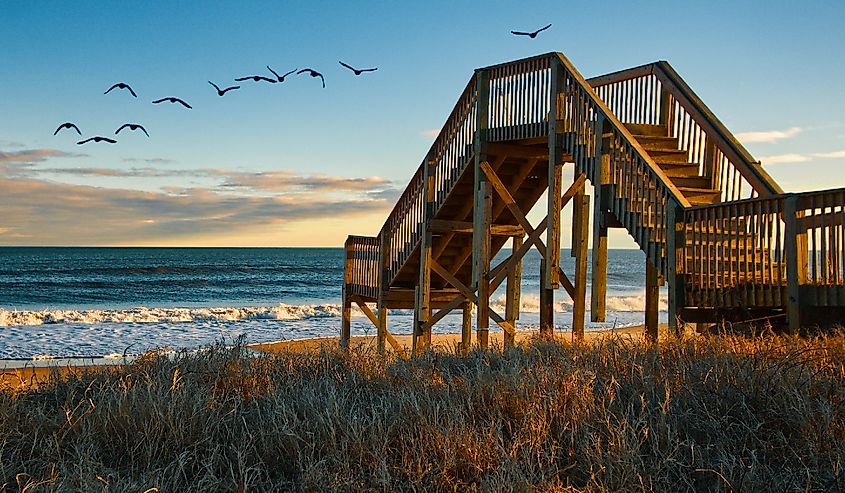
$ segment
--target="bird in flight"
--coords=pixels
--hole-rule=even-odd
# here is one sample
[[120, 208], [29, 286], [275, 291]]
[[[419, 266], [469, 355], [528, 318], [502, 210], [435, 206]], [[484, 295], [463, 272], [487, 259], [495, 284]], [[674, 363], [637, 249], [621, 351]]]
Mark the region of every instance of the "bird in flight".
[[117, 141], [106, 137], [96, 136], [77, 142], [77, 145], [82, 145], [92, 141], [97, 143], [102, 142], [106, 142], [112, 144], [118, 143], [117, 142]]
[[152, 101], [153, 104], [158, 104], [167, 101], [171, 103], [178, 103], [182, 105], [188, 109], [192, 109], [192, 106], [191, 106], [180, 98], [172, 97], [167, 97]]
[[319, 77], [321, 79], [322, 83], [322, 87], [325, 88], [325, 81], [324, 76], [320, 73], [312, 69], [308, 68], [303, 69], [296, 72], [298, 74], [306, 73], [307, 72], [311, 77], [315, 78]]
[[115, 88], [128, 90], [132, 95], [133, 96], [137, 98], [137, 94], [134, 91], [128, 84], [121, 82], [120, 82], [111, 86], [104, 94], [107, 94]]
[[69, 122], [65, 122], [58, 127], [54, 133], [54, 136], [58, 134], [58, 132], [64, 129], [72, 129], [76, 130], [79, 135], [81, 136], [81, 132], [77, 126], [73, 123]]
[[276, 76], [278, 82], [284, 82], [286, 77], [291, 74], [295, 72], [296, 72], [297, 69], [292, 70], [282, 75], [280, 75], [267, 65], [267, 69], [271, 72]]
[[224, 96], [226, 92], [233, 90], [240, 89], [241, 86], [238, 85], [229, 87], [221, 90], [219, 86], [218, 86], [214, 83], [210, 81], [207, 82], [210, 84], [217, 90], [218, 96]]
[[233, 79], [236, 81], [242, 81], [251, 80], [255, 82], [264, 81], [270, 83], [276, 83], [277, 81], [264, 76], [256, 75], [251, 76], [247, 76]]
[[119, 128], [115, 131], [115, 135], [119, 134], [120, 131], [127, 127], [132, 131], [138, 130], [139, 129], [144, 132], [144, 134], [148, 137], [149, 137], [149, 133], [147, 131], [142, 125], [138, 124], [126, 123]]
[[517, 35], [528, 36], [533, 39], [536, 38], [539, 33], [550, 28], [552, 24], [548, 24], [548, 25], [542, 28], [532, 32], [511, 31], [512, 34]]
[[372, 72], [378, 70], [378, 68], [357, 69], [341, 61], [339, 61], [340, 65], [354, 72], [355, 75], [358, 76], [365, 72]]

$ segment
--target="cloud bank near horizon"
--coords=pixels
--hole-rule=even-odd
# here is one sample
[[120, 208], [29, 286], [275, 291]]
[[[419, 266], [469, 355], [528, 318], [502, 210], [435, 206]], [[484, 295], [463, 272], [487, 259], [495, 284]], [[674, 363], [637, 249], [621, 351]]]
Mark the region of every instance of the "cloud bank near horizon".
[[[27, 149], [13, 152], [0, 152], [0, 207], [5, 212], [0, 219], [0, 245], [84, 245], [185, 244], [194, 241], [206, 244], [231, 244], [244, 237], [247, 244], [284, 244], [284, 230], [297, 222], [314, 221], [312, 234], [317, 232], [323, 219], [341, 220], [388, 211], [399, 192], [390, 181], [377, 177], [345, 177], [322, 175], [304, 175], [289, 171], [253, 172], [214, 168], [190, 169], [67, 167], [42, 166], [50, 159], [77, 156], [50, 149]], [[57, 174], [83, 181], [93, 178], [174, 178], [172, 184], [153, 191], [133, 189], [125, 186], [106, 187], [80, 183], [65, 183], [52, 180]], [[207, 178], [214, 185], [207, 186], [182, 186], [179, 178]]]

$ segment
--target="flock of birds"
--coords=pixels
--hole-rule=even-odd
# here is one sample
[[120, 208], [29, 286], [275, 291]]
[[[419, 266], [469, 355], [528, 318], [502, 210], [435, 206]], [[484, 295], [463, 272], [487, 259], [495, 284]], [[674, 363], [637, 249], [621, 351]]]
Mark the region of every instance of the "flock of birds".
[[[269, 66], [267, 66], [268, 71], [273, 74], [273, 78], [262, 75], [252, 75], [235, 78], [236, 82], [248, 81], [263, 82], [274, 84], [284, 82], [286, 77], [292, 74], [305, 74], [313, 78], [320, 78], [323, 88], [325, 88], [325, 79], [323, 74], [311, 68], [295, 69], [280, 75]], [[189, 110], [194, 108], [183, 99], [176, 97], [166, 97], [152, 101], [152, 105], [167, 102], [174, 104], [178, 104]], [[116, 145], [117, 139], [97, 135], [77, 142], [77, 145], [83, 145], [92, 142], [97, 143], [104, 142]], [[134, 89], [128, 84], [124, 82], [117, 82], [107, 89], [103, 94], [108, 94], [115, 89], [127, 91], [134, 97], [139, 97]], [[127, 128], [131, 131], [141, 130], [148, 138], [150, 134], [143, 125], [136, 123], [124, 123], [113, 134], [118, 135], [121, 131]], [[58, 126], [54, 132], [54, 136], [63, 130], [74, 130], [82, 137], [82, 132], [74, 122], [65, 122]], [[340, 61], [340, 65], [350, 70], [357, 76], [378, 70], [378, 67], [358, 69]], [[220, 97], [231, 91], [240, 89], [241, 85], [234, 85], [223, 89], [212, 81], [208, 81]]]
[[[319, 78], [324, 89], [326, 87], [325, 78], [323, 74], [311, 68], [294, 69], [280, 75], [268, 65], [267, 68], [273, 77], [262, 75], [252, 75], [235, 78], [235, 82], [253, 81], [273, 84], [285, 82], [285, 78], [293, 74], [299, 75], [305, 74], [313, 78]], [[189, 111], [193, 107], [182, 99], [177, 97], [166, 97], [152, 101], [152, 105], [167, 102], [181, 105]], [[92, 142], [96, 143], [105, 142], [111, 144], [117, 144], [117, 139], [97, 135], [77, 142], [77, 145], [82, 145]], [[140, 130], [149, 138], [149, 133], [145, 127], [137, 123], [125, 123], [114, 132], [115, 136], [125, 129], [132, 131]], [[130, 85], [124, 82], [117, 82], [107, 89], [104, 94], [108, 94], [115, 89], [127, 91], [137, 99], [137, 94]], [[221, 98], [230, 91], [241, 89], [241, 85], [235, 85], [223, 88], [211, 81], [207, 81]], [[538, 34], [550, 28], [551, 23], [544, 27], [531, 32], [517, 31], [510, 31], [514, 36], [526, 36], [532, 39], [536, 38]], [[356, 77], [365, 73], [377, 71], [378, 67], [359, 69], [340, 61], [340, 65], [353, 72]], [[65, 122], [58, 126], [53, 135], [57, 135], [61, 130], [74, 130], [82, 137], [82, 133], [77, 125], [71, 122]]]

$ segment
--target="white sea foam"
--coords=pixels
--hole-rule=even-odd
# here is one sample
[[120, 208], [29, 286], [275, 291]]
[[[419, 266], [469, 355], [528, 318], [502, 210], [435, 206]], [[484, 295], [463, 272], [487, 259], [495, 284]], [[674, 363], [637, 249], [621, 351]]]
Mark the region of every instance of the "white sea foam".
[[341, 306], [329, 304], [319, 305], [294, 305], [280, 304], [276, 306], [262, 307], [179, 308], [155, 308], [139, 307], [126, 309], [78, 310], [44, 310], [34, 311], [0, 310], [0, 327], [17, 326], [32, 326], [48, 324], [91, 324], [114, 323], [173, 323], [217, 321], [264, 320], [297, 320], [315, 318], [338, 317], [341, 313]]

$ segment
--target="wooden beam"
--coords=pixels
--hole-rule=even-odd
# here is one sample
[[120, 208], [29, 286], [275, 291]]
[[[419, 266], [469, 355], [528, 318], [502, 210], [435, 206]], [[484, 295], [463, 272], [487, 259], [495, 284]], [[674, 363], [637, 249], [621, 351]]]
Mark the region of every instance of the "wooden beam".
[[466, 299], [476, 304], [479, 310], [486, 308], [488, 317], [493, 319], [505, 332], [515, 333], [515, 329], [513, 325], [509, 323], [488, 306], [484, 307], [480, 306], [479, 302], [479, 298], [476, 294], [436, 261], [432, 261], [431, 269], [440, 276], [447, 282], [462, 292]]
[[466, 298], [462, 295], [458, 295], [450, 302], [445, 306], [431, 316], [431, 317], [427, 323], [427, 328], [430, 329], [438, 322], [443, 318], [448, 315], [451, 311], [462, 306], [466, 302]]
[[[522, 268], [522, 261], [517, 261], [513, 269], [510, 270], [507, 279], [505, 320], [515, 327], [519, 315], [521, 296]], [[514, 335], [505, 332], [504, 343], [505, 348], [509, 348], [513, 347], [515, 342]], [[512, 254], [520, 249], [523, 243], [522, 237], [515, 237], [512, 241]]]
[[515, 200], [507, 188], [487, 162], [482, 162], [480, 167], [490, 184], [501, 198], [508, 209], [523, 229], [525, 231], [531, 231], [534, 229], [521, 210], [518, 206]]
[[[468, 221], [462, 221], [435, 219], [431, 223], [431, 229], [433, 233], [446, 233], [469, 234], [473, 234], [473, 223]], [[490, 230], [490, 235], [503, 236], [525, 236], [525, 231], [521, 226], [515, 225], [491, 225]]]
[[[381, 326], [380, 320], [365, 303], [357, 297], [353, 298], [357, 305], [372, 323], [377, 327]], [[407, 359], [407, 354], [403, 347], [398, 342], [395, 338], [385, 327], [384, 331], [384, 335], [386, 339], [396, 352], [403, 358]]]
[[593, 202], [594, 200], [592, 239], [593, 237], [591, 258], [592, 264], [591, 273], [592, 277], [591, 288], [591, 322], [604, 322], [606, 318], [607, 276], [607, 242], [608, 238], [607, 217], [609, 212], [608, 189], [610, 166], [610, 154], [602, 151], [597, 183], [594, 183], [594, 189]]
[[789, 328], [792, 332], [796, 333], [800, 330], [803, 318], [802, 311], [801, 285], [806, 283], [807, 270], [806, 243], [806, 231], [800, 234], [799, 220], [797, 206], [798, 197], [790, 196], [785, 200], [783, 213], [785, 225], [784, 246], [786, 261], [787, 287], [787, 300], [786, 304]]
[[498, 156], [503, 155], [507, 157], [538, 159], [548, 159], [548, 148], [501, 143], [495, 142], [488, 143], [488, 153]]
[[658, 340], [658, 323], [659, 301], [659, 270], [650, 260], [646, 259], [645, 320], [645, 332], [646, 340], [655, 344]]
[[[496, 276], [492, 282], [494, 289], [503, 281], [507, 271], [511, 269], [516, 261], [521, 260], [524, 256], [536, 242], [545, 230], [547, 226], [547, 222], [545, 218], [539, 222], [538, 227], [532, 230], [519, 251], [517, 255], [512, 255], [505, 266], [503, 271]], [[565, 207], [572, 198], [577, 192], [579, 187], [583, 184], [586, 178], [582, 173], [563, 195], [560, 204], [561, 208]], [[564, 282], [564, 286], [572, 297], [574, 291], [574, 287], [573, 289], [570, 282], [567, 287], [568, 279], [564, 280], [566, 275], [562, 276], [562, 282]], [[545, 256], [545, 248], [540, 252], [543, 257]]]
[[[545, 283], [543, 287], [548, 289], [557, 288], [560, 283], [560, 231], [562, 206], [559, 194], [562, 188], [563, 151], [558, 145], [558, 133], [557, 123], [559, 119], [563, 117], [562, 104], [560, 96], [565, 90], [564, 68], [559, 57], [555, 57], [551, 65], [551, 79], [549, 99], [551, 103], [550, 113], [552, 117], [548, 118], [547, 146], [548, 150], [548, 185], [546, 227], [546, 241], [548, 248], [545, 257], [547, 261], [545, 265]], [[572, 148], [567, 150], [572, 153]]]
[[541, 336], [547, 338], [552, 338], [554, 333], [554, 322], [553, 318], [554, 314], [554, 289], [546, 287], [545, 279], [547, 271], [545, 258], [541, 258], [539, 269], [540, 283], [539, 287], [540, 291], [539, 296], [539, 314], [540, 322], [539, 331]]
[[471, 339], [472, 331], [471, 333], [472, 313], [472, 303], [468, 301], [465, 301], [462, 308], [462, 323], [461, 354], [467, 354], [471, 347]]
[[351, 258], [350, 251], [349, 240], [347, 240], [344, 247], [344, 279], [342, 289], [342, 320], [340, 342], [340, 346], [345, 349], [348, 349], [351, 335], [351, 296], [350, 287], [352, 280], [353, 259]]
[[681, 316], [685, 303], [685, 275], [684, 254], [686, 243], [683, 209], [671, 198], [667, 203], [667, 238], [666, 253], [667, 257], [668, 305], [668, 323], [670, 332], [676, 336], [681, 336], [684, 331], [684, 323]]
[[576, 244], [576, 255], [575, 278], [574, 289], [575, 287], [575, 295], [573, 298], [573, 315], [572, 334], [574, 340], [583, 340], [584, 336], [586, 303], [586, 281], [587, 259], [587, 236], [589, 233], [589, 212], [590, 198], [587, 194], [580, 197], [580, 205], [577, 201], [575, 207], [581, 209], [577, 217], [580, 220], [579, 231], [581, 235]]

